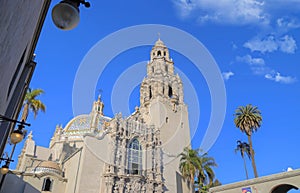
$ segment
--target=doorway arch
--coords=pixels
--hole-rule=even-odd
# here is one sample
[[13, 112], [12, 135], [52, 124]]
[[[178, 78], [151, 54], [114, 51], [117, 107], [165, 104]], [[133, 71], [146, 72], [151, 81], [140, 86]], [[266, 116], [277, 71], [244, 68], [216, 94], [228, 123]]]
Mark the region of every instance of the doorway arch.
[[299, 189], [295, 186], [290, 184], [281, 184], [277, 186], [272, 189], [270, 193], [286, 193], [290, 190], [293, 189], [297, 190]]

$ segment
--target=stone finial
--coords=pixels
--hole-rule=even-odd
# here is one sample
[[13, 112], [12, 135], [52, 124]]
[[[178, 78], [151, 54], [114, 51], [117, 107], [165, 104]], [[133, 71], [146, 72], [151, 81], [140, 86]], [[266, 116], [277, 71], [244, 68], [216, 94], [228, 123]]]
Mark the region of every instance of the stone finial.
[[32, 133], [32, 129], [28, 135], [27, 139], [32, 140], [33, 136]]

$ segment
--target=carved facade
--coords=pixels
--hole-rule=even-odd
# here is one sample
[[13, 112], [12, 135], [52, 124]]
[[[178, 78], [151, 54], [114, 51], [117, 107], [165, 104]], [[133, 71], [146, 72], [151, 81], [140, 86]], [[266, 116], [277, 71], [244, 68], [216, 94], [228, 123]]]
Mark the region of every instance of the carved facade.
[[188, 193], [193, 191], [188, 182], [183, 179], [179, 171], [179, 156], [183, 148], [190, 145], [190, 137], [187, 108], [183, 100], [183, 89], [182, 82], [179, 76], [174, 74], [174, 64], [169, 55], [169, 50], [159, 38], [151, 50], [149, 63], [147, 65], [147, 75], [142, 82], [140, 90], [140, 107], [136, 107], [135, 112], [126, 118], [119, 114], [112, 118], [107, 117], [103, 115], [104, 105], [100, 97], [93, 103], [91, 114], [75, 116], [65, 127], [57, 126], [48, 148], [36, 146], [31, 134], [29, 136], [19, 157], [16, 173], [23, 175], [23, 179], [42, 191], [48, 191], [64, 193], [78, 192], [93, 193], [160, 193], [169, 192]]

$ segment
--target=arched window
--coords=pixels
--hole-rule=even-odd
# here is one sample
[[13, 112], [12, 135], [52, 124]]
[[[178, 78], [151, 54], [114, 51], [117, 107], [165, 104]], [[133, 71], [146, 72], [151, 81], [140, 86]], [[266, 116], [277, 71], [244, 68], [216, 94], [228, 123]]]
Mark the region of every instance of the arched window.
[[172, 98], [173, 94], [172, 88], [169, 84], [168, 96], [171, 98]]
[[151, 86], [149, 86], [149, 96], [150, 100], [152, 97], [152, 93]]
[[154, 67], [152, 65], [152, 73], [154, 73]]
[[157, 54], [157, 56], [161, 56], [161, 51], [158, 51]]
[[42, 191], [51, 191], [52, 185], [52, 180], [49, 178], [45, 178], [43, 184]]
[[128, 173], [130, 174], [139, 175], [141, 174], [142, 166], [142, 149], [140, 144], [138, 140], [137, 139], [133, 139], [131, 143], [129, 144], [128, 149]]

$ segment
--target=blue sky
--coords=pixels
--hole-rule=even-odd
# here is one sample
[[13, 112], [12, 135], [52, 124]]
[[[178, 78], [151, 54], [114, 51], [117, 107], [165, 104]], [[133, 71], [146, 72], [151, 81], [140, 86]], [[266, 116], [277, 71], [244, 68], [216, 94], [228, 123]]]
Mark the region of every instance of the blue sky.
[[[209, 155], [213, 156], [219, 165], [215, 170], [218, 179], [224, 184], [246, 179], [241, 157], [234, 153], [237, 140], [247, 141], [246, 136], [236, 129], [233, 123], [234, 110], [241, 105], [253, 104], [261, 110], [264, 122], [258, 132], [253, 134], [253, 138], [258, 174], [262, 176], [285, 171], [288, 167], [299, 168], [300, 127], [297, 123], [300, 112], [300, 87], [299, 83], [300, 75], [299, 65], [300, 57], [299, 53], [300, 31], [300, 0], [267, 0], [263, 1], [253, 0], [226, 0], [222, 1], [200, 0], [158, 0], [144, 1], [134, 0], [132, 1], [91, 1], [91, 8], [80, 7], [81, 20], [76, 29], [69, 31], [62, 31], [56, 28], [51, 20], [51, 8], [59, 1], [52, 1], [36, 50], [36, 60], [38, 64], [31, 82], [31, 88], [41, 88], [45, 90], [45, 94], [40, 98], [47, 106], [47, 113], [42, 113], [35, 119], [31, 116], [28, 120], [32, 125], [33, 136], [38, 145], [47, 146], [57, 124], [65, 126], [73, 116], [72, 107], [72, 89], [77, 70], [84, 57], [97, 42], [115, 31], [135, 25], [146, 24], [162, 24], [178, 28], [190, 34], [200, 41], [207, 49], [215, 60], [224, 78], [227, 98], [227, 108], [224, 123], [220, 134], [216, 142], [209, 151]], [[210, 118], [211, 106], [210, 92], [204, 77], [199, 71], [195, 70], [192, 63], [186, 57], [175, 51], [171, 50], [171, 56], [176, 65], [189, 79], [197, 91], [197, 95], [200, 105], [200, 121], [192, 142], [193, 148], [199, 148]], [[127, 50], [114, 58], [107, 66], [97, 84], [97, 88], [102, 89], [103, 99], [106, 105], [104, 112], [107, 116], [113, 117], [113, 112], [110, 105], [112, 85], [121, 74], [132, 65], [142, 61], [148, 61], [151, 46], [144, 46]], [[131, 112], [138, 103], [138, 87], [132, 91], [129, 101]], [[253, 177], [250, 160], [247, 160], [250, 177]], [[18, 145], [15, 155], [16, 160], [22, 145]], [[193, 106], [195, 101], [185, 101], [189, 106]], [[153, 34], [153, 45], [157, 39], [158, 34]], [[161, 34], [162, 41], [169, 34]], [[98, 53], [100, 58], [107, 53]], [[195, 114], [190, 111], [190, 118]], [[93, 98], [99, 94], [95, 92]]]

